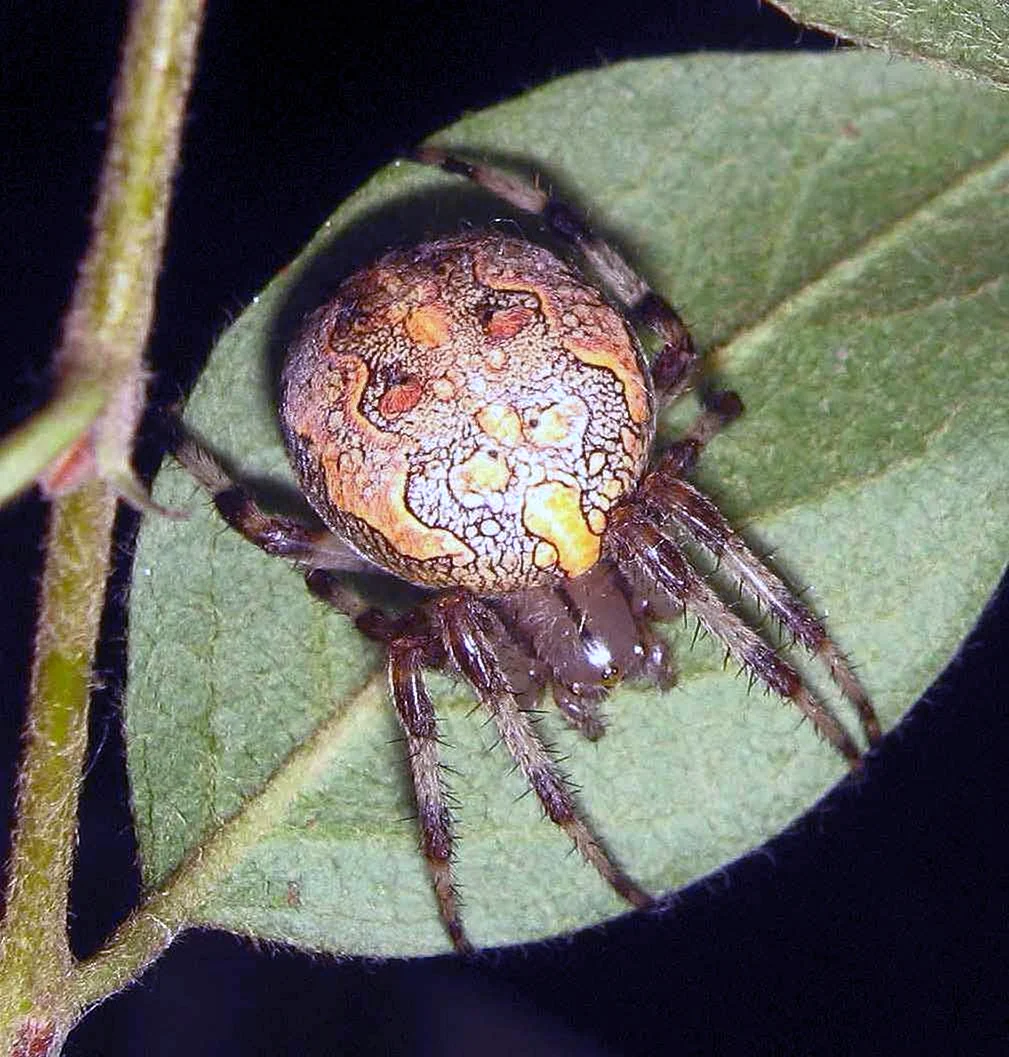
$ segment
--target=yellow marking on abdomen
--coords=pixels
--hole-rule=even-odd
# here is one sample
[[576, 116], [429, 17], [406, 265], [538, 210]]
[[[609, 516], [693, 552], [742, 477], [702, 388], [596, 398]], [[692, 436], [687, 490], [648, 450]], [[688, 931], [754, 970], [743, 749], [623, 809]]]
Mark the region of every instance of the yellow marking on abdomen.
[[478, 451], [463, 463], [453, 466], [449, 474], [449, 486], [456, 499], [465, 506], [482, 504], [487, 492], [502, 492], [507, 488], [510, 478], [509, 468], [502, 458], [493, 458], [485, 452]]
[[490, 438], [500, 443], [510, 446], [515, 446], [523, 442], [522, 423], [517, 413], [511, 406], [502, 404], [489, 404], [476, 413], [476, 421], [481, 430]]
[[599, 559], [601, 548], [599, 537], [592, 532], [581, 510], [579, 488], [550, 480], [529, 488], [526, 493], [523, 515], [523, 524], [529, 532], [552, 545], [557, 551], [557, 564], [567, 576], [577, 576], [591, 568]]

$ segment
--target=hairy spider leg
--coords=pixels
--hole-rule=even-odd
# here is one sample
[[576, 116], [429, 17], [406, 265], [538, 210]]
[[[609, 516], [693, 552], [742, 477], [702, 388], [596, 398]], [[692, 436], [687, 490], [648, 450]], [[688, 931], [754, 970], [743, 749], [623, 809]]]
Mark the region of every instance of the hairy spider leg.
[[[216, 457], [178, 422], [173, 422], [168, 445], [178, 462], [209, 494], [216, 509], [227, 524], [245, 538], [270, 555], [287, 559], [304, 572], [314, 593], [319, 594], [333, 605], [352, 616], [357, 614], [337, 603], [335, 594], [328, 596], [323, 593], [321, 582], [313, 573], [322, 570], [349, 572], [374, 571], [374, 567], [328, 529], [308, 527], [295, 518], [264, 514], [247, 489], [233, 480]], [[344, 596], [344, 604], [362, 610], [367, 608], [349, 589]]]
[[461, 591], [441, 596], [432, 602], [442, 626], [444, 646], [453, 665], [467, 680], [490, 715], [506, 748], [538, 798], [548, 818], [567, 834], [580, 854], [622, 898], [635, 907], [647, 907], [653, 903], [652, 897], [635, 883], [612, 859], [599, 839], [577, 813], [573, 796], [547, 747], [537, 732], [526, 709], [506, 682], [494, 640], [506, 637], [506, 632], [491, 609], [471, 594]]
[[311, 529], [290, 518], [265, 515], [244, 488], [234, 482], [210, 452], [177, 425], [172, 438], [173, 453], [186, 470], [210, 493], [212, 501], [226, 522], [247, 540], [272, 555], [286, 558], [305, 571], [306, 583], [313, 594], [355, 620], [360, 630], [388, 648], [388, 676], [391, 696], [404, 737], [414, 793], [422, 851], [428, 867], [441, 918], [455, 950], [461, 954], [473, 951], [463, 929], [451, 864], [453, 844], [452, 821], [438, 756], [437, 717], [423, 681], [423, 667], [444, 665], [445, 653], [424, 614], [414, 611], [396, 619], [369, 605], [334, 573], [372, 568], [328, 531]]
[[[467, 161], [434, 146], [422, 146], [411, 153], [414, 160], [466, 178], [520, 210], [539, 216], [552, 232], [576, 248], [601, 278], [611, 293], [635, 320], [652, 330], [663, 343], [652, 364], [653, 380], [660, 405], [670, 404], [691, 385], [699, 357], [688, 328], [674, 307], [651, 288], [614, 247], [593, 233], [584, 217], [570, 205], [554, 197], [534, 183], [495, 167]], [[702, 402], [708, 398], [702, 393]]]
[[670, 458], [664, 455], [656, 467], [642, 482], [635, 500], [651, 513], [659, 523], [700, 544], [737, 578], [743, 590], [758, 603], [766, 606], [799, 643], [825, 664], [832, 678], [857, 711], [864, 734], [871, 746], [881, 739], [880, 725], [869, 696], [836, 643], [830, 638], [824, 625], [750, 549], [711, 500], [683, 477], [675, 452]]
[[453, 847], [453, 822], [438, 754], [437, 716], [424, 682], [423, 669], [430, 661], [430, 643], [415, 638], [406, 637], [390, 641], [388, 665], [390, 691], [406, 744], [406, 753], [412, 779], [422, 851], [426, 860], [440, 915], [453, 946], [458, 953], [470, 953], [473, 949], [464, 932], [452, 867]]
[[774, 693], [791, 702], [812, 722], [815, 730], [843, 756], [853, 770], [861, 766], [861, 750], [828, 707], [818, 700], [804, 684], [800, 675], [718, 597], [692, 567], [678, 545], [653, 522], [647, 511], [632, 503], [615, 512], [608, 548], [633, 587], [648, 594], [658, 592], [660, 600], [695, 616], [701, 625], [724, 644], [728, 656]]

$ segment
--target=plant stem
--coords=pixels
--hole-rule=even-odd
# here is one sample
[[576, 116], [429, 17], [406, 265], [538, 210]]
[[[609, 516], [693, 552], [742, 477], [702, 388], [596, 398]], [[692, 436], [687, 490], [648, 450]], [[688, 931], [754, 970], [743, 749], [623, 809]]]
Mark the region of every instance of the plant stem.
[[[102, 476], [130, 494], [130, 460], [134, 432], [143, 409], [145, 382], [142, 354], [154, 313], [154, 295], [166, 234], [173, 175], [179, 149], [185, 105], [192, 78], [203, 0], [140, 0], [132, 10], [112, 116], [112, 131], [105, 159], [90, 248], [82, 263], [55, 362], [59, 393], [98, 381], [106, 390], [105, 410], [91, 431], [89, 458], [73, 460], [97, 468]], [[48, 479], [61, 475], [57, 468]]]
[[168, 206], [202, 15], [203, 0], [137, 0], [131, 11], [113, 109], [110, 135], [88, 251], [82, 263], [56, 358], [57, 400], [74, 402], [74, 394], [103, 390], [102, 414], [72, 446], [64, 465], [49, 474], [49, 493], [57, 496], [51, 508], [12, 852], [9, 867], [6, 915], [0, 933], [0, 1053], [55, 1053], [81, 1012], [70, 985], [75, 966], [67, 938], [68, 888], [76, 837], [78, 799], [87, 740], [87, 720], [94, 653], [103, 606], [117, 493], [131, 491], [130, 457], [134, 430], [143, 408], [144, 382], [143, 351], [154, 310], [154, 293], [167, 227]]
[[[3, 999], [18, 1005], [37, 995], [59, 1022], [70, 1012], [59, 999], [60, 985], [74, 965], [67, 939], [68, 884], [76, 836], [78, 792], [87, 744], [87, 724], [92, 662], [109, 564], [111, 531], [116, 499], [97, 480], [52, 504], [33, 665], [25, 753], [20, 775], [17, 809], [18, 825], [11, 858], [7, 909], [2, 940]], [[16, 1012], [5, 1003], [4, 1015]]]

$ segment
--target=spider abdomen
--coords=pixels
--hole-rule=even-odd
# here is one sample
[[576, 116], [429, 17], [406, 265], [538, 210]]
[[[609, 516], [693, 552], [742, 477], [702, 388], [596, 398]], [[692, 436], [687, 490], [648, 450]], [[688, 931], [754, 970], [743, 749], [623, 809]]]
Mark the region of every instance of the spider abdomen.
[[434, 587], [465, 587], [482, 594], [503, 594], [561, 576], [575, 577], [596, 565], [611, 507], [633, 489], [644, 470], [654, 432], [654, 395], [637, 336], [621, 314], [569, 267], [538, 245], [486, 232], [467, 234], [393, 252], [344, 281], [334, 299], [313, 315], [290, 351], [282, 379], [281, 416], [288, 448], [307, 496], [323, 520], [373, 562], [413, 583]]

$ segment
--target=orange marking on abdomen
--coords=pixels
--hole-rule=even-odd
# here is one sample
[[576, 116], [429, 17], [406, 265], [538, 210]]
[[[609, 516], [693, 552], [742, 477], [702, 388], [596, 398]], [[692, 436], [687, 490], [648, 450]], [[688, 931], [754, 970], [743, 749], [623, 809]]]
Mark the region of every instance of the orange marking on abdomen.
[[404, 324], [408, 335], [414, 342], [428, 348], [435, 348], [445, 344], [450, 338], [450, 323], [448, 314], [440, 304], [427, 304], [414, 309], [407, 316]]
[[486, 335], [493, 339], [509, 339], [516, 335], [534, 319], [534, 313], [531, 309], [521, 306], [514, 306], [498, 310], [492, 313], [483, 328]]
[[378, 402], [378, 410], [386, 417], [394, 417], [413, 409], [419, 401], [423, 393], [423, 386], [417, 380], [411, 380], [407, 382], [394, 385], [387, 389]]
[[449, 475], [449, 486], [454, 496], [464, 505], [472, 505], [474, 500], [478, 502], [489, 492], [504, 492], [510, 481], [510, 470], [502, 458], [493, 458], [485, 452], [477, 451], [468, 459], [452, 468]]

